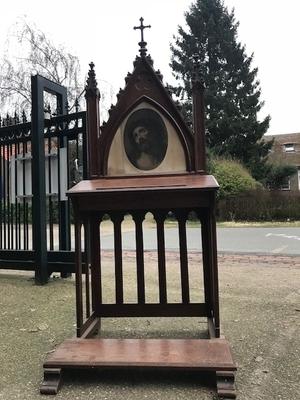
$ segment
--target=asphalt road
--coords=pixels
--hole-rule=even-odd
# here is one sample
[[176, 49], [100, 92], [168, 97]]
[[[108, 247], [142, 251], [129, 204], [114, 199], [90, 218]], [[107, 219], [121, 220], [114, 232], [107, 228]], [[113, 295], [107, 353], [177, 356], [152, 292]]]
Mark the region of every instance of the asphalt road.
[[[217, 233], [218, 247], [218, 251], [232, 253], [252, 253], [294, 255], [300, 255], [300, 228], [218, 228]], [[200, 228], [188, 228], [187, 233], [188, 248], [195, 251], [200, 250], [201, 236]], [[165, 241], [167, 250], [178, 250], [177, 228], [167, 228], [165, 231]], [[156, 250], [156, 229], [144, 229], [144, 246], [146, 250]], [[133, 231], [123, 233], [123, 240], [122, 244], [124, 250], [135, 250], [135, 235]], [[102, 240], [102, 249], [113, 249], [113, 235], [106, 235]]]

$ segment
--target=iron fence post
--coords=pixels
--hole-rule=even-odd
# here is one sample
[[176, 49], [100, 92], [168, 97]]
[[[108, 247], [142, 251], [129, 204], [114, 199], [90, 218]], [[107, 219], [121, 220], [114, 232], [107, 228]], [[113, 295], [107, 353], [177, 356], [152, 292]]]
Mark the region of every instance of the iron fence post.
[[46, 196], [45, 173], [45, 160], [44, 137], [44, 118], [43, 95], [43, 89], [38, 75], [31, 77], [32, 107], [31, 123], [32, 141], [32, 192], [33, 196], [32, 205], [32, 222], [33, 248], [35, 256], [35, 282], [39, 284], [44, 284], [48, 281], [47, 258], [47, 245], [46, 222]]
[[[44, 118], [44, 91], [48, 92], [56, 96], [58, 109], [60, 109], [61, 113], [65, 113], [65, 106], [67, 99], [67, 89], [64, 87], [39, 75], [31, 76], [32, 106], [32, 185], [33, 201], [32, 206], [33, 222], [32, 226], [33, 232], [33, 248], [35, 256], [35, 279], [36, 283], [41, 284], [47, 283], [49, 274], [48, 268], [47, 251], [47, 240], [46, 201], [45, 166]], [[61, 201], [61, 193], [60, 186], [58, 183], [59, 191], [59, 250], [67, 250], [70, 242], [69, 231], [69, 227], [68, 206], [67, 201]], [[66, 146], [66, 140], [61, 139], [58, 146], [62, 148]], [[66, 273], [62, 273], [62, 278], [70, 275]]]

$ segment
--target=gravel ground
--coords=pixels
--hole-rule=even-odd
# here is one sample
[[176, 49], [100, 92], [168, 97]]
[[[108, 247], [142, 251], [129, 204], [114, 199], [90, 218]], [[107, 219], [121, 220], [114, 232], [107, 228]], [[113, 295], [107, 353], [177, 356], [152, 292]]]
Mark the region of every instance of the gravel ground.
[[[300, 257], [221, 255], [219, 259], [220, 291], [222, 332], [230, 342], [239, 369], [236, 376], [238, 400], [298, 400], [300, 396], [300, 350], [299, 346], [300, 288]], [[0, 399], [7, 400], [19, 399], [26, 400], [46, 399], [38, 393], [42, 377], [42, 365], [48, 353], [65, 339], [75, 335], [75, 316], [74, 279], [52, 278], [47, 286], [35, 286], [30, 273], [14, 273], [10, 271], [0, 271], [0, 311], [1, 319], [0, 356]], [[102, 372], [66, 374], [62, 388], [56, 399], [108, 400], [129, 399], [135, 400], [194, 399], [215, 399], [214, 382], [209, 375], [165, 373], [117, 372]], [[104, 320], [103, 335], [110, 337], [160, 336], [173, 337], [197, 337], [206, 325], [197, 319], [160, 319], [148, 319]], [[171, 299], [176, 300], [178, 285], [178, 253], [169, 253], [167, 258], [170, 283], [168, 290]], [[148, 283], [147, 290], [149, 300], [156, 298], [155, 284], [157, 280], [155, 253], [146, 253]], [[129, 300], [134, 297], [134, 286], [132, 282], [134, 273], [132, 252], [125, 255], [125, 267], [127, 274], [125, 293]], [[191, 265], [192, 297], [197, 300], [197, 285], [201, 284], [201, 279], [196, 279], [199, 254], [192, 254], [190, 261]], [[103, 255], [105, 278], [104, 294], [109, 298], [110, 293], [109, 268], [112, 262], [112, 254], [107, 252]]]

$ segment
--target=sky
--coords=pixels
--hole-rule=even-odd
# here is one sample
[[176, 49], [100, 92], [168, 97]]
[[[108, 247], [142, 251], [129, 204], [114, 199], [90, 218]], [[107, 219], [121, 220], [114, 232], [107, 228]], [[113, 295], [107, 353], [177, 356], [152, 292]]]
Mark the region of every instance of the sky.
[[[79, 57], [83, 77], [87, 74], [89, 61], [94, 61], [99, 86], [117, 93], [120, 87], [124, 87], [124, 78], [133, 68], [132, 63], [138, 52], [139, 31], [134, 31], [132, 26], [139, 25], [139, 17], [144, 16], [144, 24], [151, 24], [151, 29], [144, 30], [148, 51], [154, 61], [154, 67], [163, 73], [165, 83], [174, 83], [170, 67], [170, 43], [177, 32], [178, 25], [184, 25], [184, 14], [189, 8], [192, 0], [88, 0], [79, 2], [67, 0], [52, 0], [48, 2], [29, 0], [11, 0], [1, 3], [0, 48], [0, 57], [3, 53], [8, 33], [19, 18], [26, 16], [27, 20], [32, 22], [56, 44], [63, 44], [69, 52]], [[299, 99], [300, 87], [300, 25], [299, 21], [300, 9], [300, 0], [224, 0], [225, 5], [231, 10], [234, 6], [236, 20], [240, 23], [238, 34], [239, 41], [246, 46], [247, 55], [254, 53], [253, 67], [258, 67], [258, 76], [262, 91], [261, 98], [265, 103], [259, 119], [268, 114], [272, 115], [268, 134], [300, 132], [300, 103]]]

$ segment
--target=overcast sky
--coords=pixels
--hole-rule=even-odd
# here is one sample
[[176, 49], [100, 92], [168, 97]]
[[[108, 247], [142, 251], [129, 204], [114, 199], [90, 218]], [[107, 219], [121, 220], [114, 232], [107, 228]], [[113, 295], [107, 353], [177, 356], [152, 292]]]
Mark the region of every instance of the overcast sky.
[[[106, 1], [98, 0], [75, 1], [65, 0], [38, 1], [28, 0], [10, 0], [1, 3], [0, 48], [0, 54], [2, 54], [8, 30], [16, 22], [18, 17], [26, 15], [29, 21], [34, 22], [54, 43], [61, 43], [72, 53], [79, 56], [83, 77], [88, 69], [88, 64], [92, 59], [96, 65], [96, 71], [101, 91], [101, 81], [109, 82], [116, 93], [124, 84], [124, 78], [128, 72], [132, 70], [132, 63], [138, 51], [139, 32], [133, 30], [133, 26], [139, 24], [139, 18], [143, 15], [145, 24], [152, 24], [152, 29], [145, 31], [145, 38], [148, 43], [148, 50], [154, 60], [154, 66], [163, 72], [165, 82], [172, 83], [172, 76], [169, 65], [170, 57], [169, 44], [179, 24], [184, 24], [184, 13], [189, 7], [191, 0], [110, 0]], [[255, 53], [253, 67], [258, 67], [259, 71], [258, 77], [261, 83], [262, 93], [261, 99], [266, 102], [261, 117], [269, 113], [272, 119], [268, 134], [300, 132], [300, 102], [299, 98], [300, 88], [300, 25], [299, 21], [300, 11], [300, 0], [225, 0], [225, 4], [230, 9], [234, 6], [236, 19], [241, 23], [238, 32], [239, 40], [246, 45], [247, 54]]]

